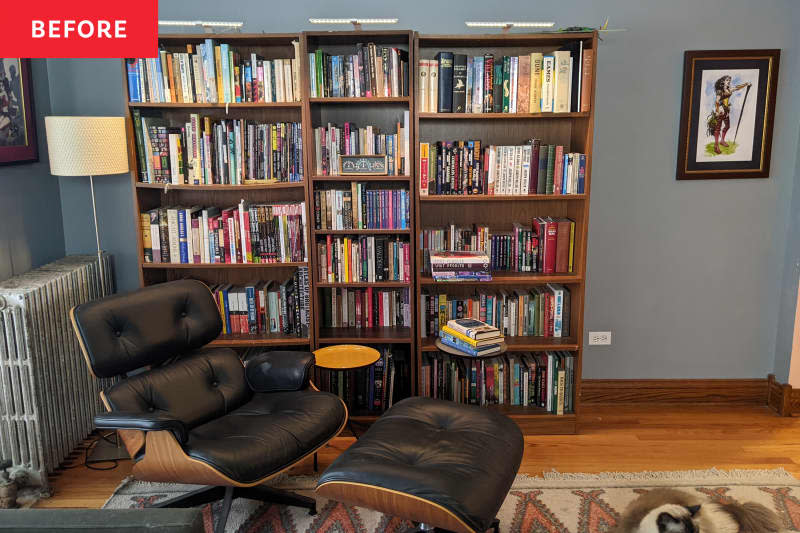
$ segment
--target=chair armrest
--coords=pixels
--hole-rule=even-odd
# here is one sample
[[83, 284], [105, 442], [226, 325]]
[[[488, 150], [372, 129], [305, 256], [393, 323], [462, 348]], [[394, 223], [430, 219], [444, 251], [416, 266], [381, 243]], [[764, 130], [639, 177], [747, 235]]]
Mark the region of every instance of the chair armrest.
[[315, 363], [314, 354], [310, 352], [294, 351], [272, 351], [256, 355], [246, 361], [246, 379], [248, 384], [253, 391], [263, 393], [268, 392], [291, 391], [302, 390], [308, 386], [310, 372]]
[[188, 440], [188, 432], [186, 427], [183, 422], [165, 415], [132, 411], [113, 411], [111, 412], [99, 414], [94, 417], [94, 421], [97, 428], [104, 429], [115, 429], [132, 430], [155, 431], [167, 430], [172, 432], [180, 444], [185, 444]]

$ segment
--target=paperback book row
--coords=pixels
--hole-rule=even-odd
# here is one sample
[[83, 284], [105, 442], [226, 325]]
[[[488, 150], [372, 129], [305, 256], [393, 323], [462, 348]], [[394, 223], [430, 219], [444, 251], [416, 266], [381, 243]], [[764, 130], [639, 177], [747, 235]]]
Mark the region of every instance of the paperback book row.
[[574, 412], [575, 368], [575, 355], [569, 352], [508, 353], [494, 358], [472, 360], [451, 356], [442, 352], [424, 355], [421, 370], [422, 396], [448, 400], [466, 404], [481, 405], [504, 405], [542, 408], [555, 416]]
[[593, 50], [583, 48], [583, 41], [574, 41], [548, 55], [536, 52], [519, 56], [494, 56], [490, 54], [474, 56], [444, 51], [437, 54], [434, 59], [418, 59], [418, 104], [421, 112], [440, 113], [512, 113], [569, 112], [588, 111], [591, 97]]
[[484, 322], [472, 318], [450, 319], [439, 331], [439, 340], [445, 345], [469, 356], [476, 357], [486, 357], [503, 351], [504, 337], [499, 329]]
[[449, 320], [465, 318], [474, 318], [499, 329], [504, 336], [533, 336], [563, 338], [570, 336], [571, 296], [569, 288], [560, 284], [549, 284], [529, 289], [503, 290], [496, 293], [479, 292], [471, 296], [458, 298], [444, 293], [422, 293], [420, 304], [420, 337], [436, 337]]
[[[300, 102], [300, 89], [297, 60], [293, 58], [264, 59], [253, 53], [241, 53], [225, 43], [218, 44], [212, 39], [206, 39], [204, 43], [186, 45], [186, 52], [171, 52], [164, 49], [159, 50], [158, 58], [126, 59], [129, 97], [131, 102], [187, 103]], [[297, 57], [299, 42], [292, 42]]]
[[243, 201], [238, 205], [225, 208], [192, 206], [174, 206], [157, 208], [140, 214], [145, 263], [226, 264], [304, 262], [308, 260], [306, 235], [305, 202], [273, 204], [248, 204]]
[[355, 237], [327, 235], [325, 239], [317, 242], [317, 254], [320, 281], [332, 283], [397, 281], [410, 282], [411, 275], [410, 260], [410, 243], [402, 241], [398, 238], [392, 239], [387, 236], [361, 236]]
[[378, 46], [373, 43], [357, 43], [353, 54], [331, 55], [321, 50], [309, 53], [311, 97], [395, 97], [408, 96], [409, 84], [408, 51], [393, 47]]
[[333, 328], [340, 327], [362, 328], [381, 327], [411, 327], [411, 311], [410, 294], [408, 288], [389, 289], [368, 288], [322, 288], [322, 295], [321, 304], [323, 311], [323, 327]]
[[262, 184], [272, 182], [298, 182], [303, 180], [303, 149], [301, 124], [294, 122], [272, 123], [258, 123], [241, 119], [229, 119], [215, 120], [192, 113], [185, 124], [178, 127], [170, 126], [164, 119], [144, 116], [137, 109], [133, 112], [140, 181], [146, 183], [161, 183], [177, 185], [246, 184]]
[[[446, 251], [481, 251], [487, 254], [490, 271], [537, 272], [548, 274], [573, 272], [575, 237], [575, 222], [566, 218], [535, 217], [530, 225], [514, 223], [511, 231], [492, 231], [489, 226], [457, 227], [454, 223], [443, 229], [430, 229], [422, 230], [419, 235], [419, 245], [423, 255], [423, 273], [431, 273], [431, 255]], [[450, 260], [457, 261], [459, 256], [451, 256]]]
[[309, 334], [309, 280], [307, 267], [299, 267], [289, 279], [283, 282], [273, 281], [254, 281], [244, 285], [220, 284], [211, 286], [210, 289], [218, 305], [223, 327], [223, 334], [249, 335], [266, 334], [281, 334], [307, 338]]
[[525, 144], [512, 146], [482, 145], [480, 140], [427, 143], [419, 143], [419, 189], [422, 196], [437, 194], [476, 195], [583, 194], [585, 189], [586, 165], [586, 154], [571, 152], [564, 146], [542, 144], [540, 139], [532, 139]]
[[409, 111], [404, 111], [402, 120], [397, 122], [395, 134], [381, 133], [379, 127], [371, 125], [359, 128], [356, 124], [347, 122], [342, 126], [330, 123], [314, 129], [315, 163], [317, 175], [329, 176], [342, 175], [342, 155], [387, 155], [386, 176], [409, 175], [411, 160], [409, 138]]
[[315, 226], [316, 230], [406, 229], [410, 228], [410, 205], [411, 199], [408, 191], [403, 189], [384, 189], [362, 182], [351, 182], [349, 189], [331, 188], [314, 191], [314, 204]]
[[314, 367], [314, 384], [321, 390], [335, 394], [341, 398], [347, 406], [350, 415], [368, 414], [381, 414], [394, 403], [410, 396], [410, 386], [411, 382], [408, 352], [395, 345], [374, 346], [380, 353], [380, 359], [368, 367], [345, 372]]
[[451, 282], [466, 281], [488, 281], [492, 279], [489, 257], [485, 251], [435, 251], [429, 254], [429, 270], [434, 280]]

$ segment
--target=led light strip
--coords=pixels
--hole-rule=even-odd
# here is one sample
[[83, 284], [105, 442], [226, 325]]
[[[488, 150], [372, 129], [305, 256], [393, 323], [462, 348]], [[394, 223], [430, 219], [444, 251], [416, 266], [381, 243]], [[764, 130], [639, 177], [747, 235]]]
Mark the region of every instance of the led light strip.
[[555, 22], [502, 22], [480, 21], [466, 21], [465, 25], [469, 27], [496, 27], [500, 28], [511, 27], [517, 27], [550, 28], [555, 26]]
[[203, 21], [199, 20], [193, 21], [184, 21], [158, 20], [158, 26], [191, 26], [214, 27], [239, 28], [243, 27], [244, 22], [234, 22], [212, 21]]
[[395, 24], [398, 22], [399, 18], [309, 18], [308, 21], [313, 24]]

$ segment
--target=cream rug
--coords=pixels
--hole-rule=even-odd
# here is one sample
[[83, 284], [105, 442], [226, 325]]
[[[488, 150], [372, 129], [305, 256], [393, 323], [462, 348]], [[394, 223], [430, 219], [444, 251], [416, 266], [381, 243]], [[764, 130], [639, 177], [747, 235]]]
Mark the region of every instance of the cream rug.
[[[703, 495], [713, 502], [756, 502], [776, 511], [783, 521], [787, 531], [800, 531], [800, 482], [783, 469], [769, 470], [708, 470], [634, 473], [577, 474], [547, 473], [542, 478], [518, 475], [498, 515], [503, 533], [605, 533], [616, 524], [625, 507], [642, 493], [657, 487], [669, 487]], [[410, 525], [407, 521], [366, 509], [353, 507], [318, 497], [318, 514], [310, 517], [305, 510], [238, 499], [233, 504], [225, 532], [248, 533], [398, 533]], [[109, 508], [130, 508], [145, 507], [196, 488], [184, 485], [140, 482], [128, 479], [120, 485], [104, 507]], [[276, 482], [275, 486], [312, 496], [316, 479], [311, 477], [288, 477]], [[220, 506], [219, 502], [204, 508], [206, 531], [213, 531], [214, 520]]]

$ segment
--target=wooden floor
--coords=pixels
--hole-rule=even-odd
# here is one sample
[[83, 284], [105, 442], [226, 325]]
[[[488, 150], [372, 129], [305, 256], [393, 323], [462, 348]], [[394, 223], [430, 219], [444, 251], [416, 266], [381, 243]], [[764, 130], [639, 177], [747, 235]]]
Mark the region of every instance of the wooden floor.
[[[783, 467], [800, 478], [800, 419], [780, 418], [766, 407], [750, 406], [640, 406], [586, 406], [580, 418], [580, 434], [564, 436], [532, 436], [526, 438], [526, 448], [520, 472], [534, 475], [553, 469], [564, 472], [586, 472], [702, 469], [711, 467], [753, 469]], [[130, 470], [130, 461], [123, 461], [116, 470], [102, 472], [89, 470], [83, 467], [63, 471], [53, 478], [54, 497], [39, 502], [39, 507], [100, 507]], [[324, 469], [338, 454], [353, 442], [353, 438], [337, 438], [319, 454], [320, 470]], [[313, 473], [310, 459], [294, 469], [294, 473]]]

